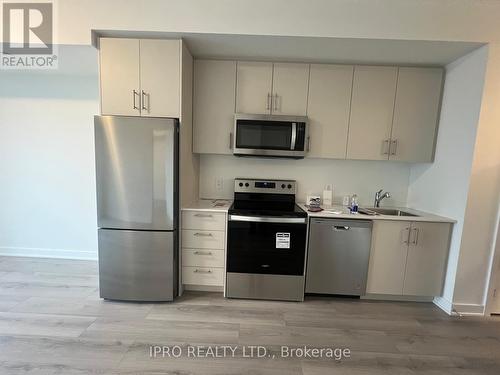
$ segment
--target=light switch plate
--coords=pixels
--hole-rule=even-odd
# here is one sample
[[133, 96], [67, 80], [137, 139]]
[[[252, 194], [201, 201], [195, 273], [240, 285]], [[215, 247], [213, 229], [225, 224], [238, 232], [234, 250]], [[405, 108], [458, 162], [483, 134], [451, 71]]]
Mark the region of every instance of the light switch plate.
[[215, 184], [216, 190], [218, 191], [222, 191], [224, 186], [223, 178], [221, 177], [216, 177]]

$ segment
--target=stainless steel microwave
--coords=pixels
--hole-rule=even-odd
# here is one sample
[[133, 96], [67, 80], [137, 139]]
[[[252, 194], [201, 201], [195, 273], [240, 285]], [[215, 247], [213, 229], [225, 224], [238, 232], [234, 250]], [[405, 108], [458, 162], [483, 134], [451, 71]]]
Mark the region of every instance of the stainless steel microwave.
[[277, 157], [294, 158], [299, 159], [305, 156], [307, 151], [306, 146], [308, 138], [307, 117], [272, 115], [261, 115], [235, 114], [233, 149], [233, 154], [239, 156], [254, 156]]

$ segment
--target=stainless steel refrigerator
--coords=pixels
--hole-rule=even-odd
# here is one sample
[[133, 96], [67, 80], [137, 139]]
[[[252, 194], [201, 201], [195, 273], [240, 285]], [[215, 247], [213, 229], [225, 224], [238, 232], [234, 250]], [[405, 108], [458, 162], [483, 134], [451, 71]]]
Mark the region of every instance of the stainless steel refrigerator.
[[178, 119], [147, 118], [116, 116], [94, 116], [97, 195], [99, 272], [100, 296], [106, 299], [140, 301], [169, 301], [174, 299], [178, 292]]

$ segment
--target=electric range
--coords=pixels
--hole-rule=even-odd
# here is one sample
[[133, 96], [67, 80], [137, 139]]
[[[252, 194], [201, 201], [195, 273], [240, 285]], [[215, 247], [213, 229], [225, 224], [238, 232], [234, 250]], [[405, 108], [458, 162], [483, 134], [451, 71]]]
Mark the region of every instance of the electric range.
[[228, 239], [226, 269], [226, 296], [232, 298], [246, 298], [302, 301], [304, 296], [305, 268], [307, 225], [307, 213], [295, 204], [296, 182], [291, 180], [268, 180], [235, 178], [234, 201], [228, 212]]

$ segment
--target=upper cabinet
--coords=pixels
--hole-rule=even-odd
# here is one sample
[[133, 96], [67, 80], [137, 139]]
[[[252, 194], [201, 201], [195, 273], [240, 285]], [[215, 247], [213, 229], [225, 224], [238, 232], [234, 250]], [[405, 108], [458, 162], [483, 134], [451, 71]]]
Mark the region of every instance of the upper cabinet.
[[273, 65], [273, 77], [272, 104], [271, 113], [278, 115], [284, 115], [305, 116], [307, 111], [307, 105], [309, 78], [309, 64], [277, 63]]
[[348, 133], [352, 82], [353, 76], [353, 66], [343, 65], [311, 64], [310, 68], [309, 91], [307, 107], [307, 114], [309, 122], [309, 157], [324, 158], [336, 158], [341, 159], [345, 158]]
[[348, 142], [347, 147], [347, 159], [387, 160], [389, 156], [390, 139], [397, 80], [397, 67], [360, 66], [356, 66], [354, 72]]
[[237, 62], [236, 112], [241, 113], [264, 114], [291, 115], [296, 115], [305, 116], [307, 109], [307, 98], [309, 74], [309, 64], [279, 63], [256, 62]]
[[264, 114], [271, 114], [273, 64], [265, 62], [237, 62], [237, 78], [236, 101], [236, 112], [241, 113]]
[[180, 101], [180, 84], [181, 80], [180, 73], [180, 53], [181, 45], [180, 40], [140, 40], [140, 77], [142, 102], [141, 111], [141, 116], [162, 117], [179, 117]]
[[104, 115], [117, 115], [163, 117], [180, 117], [180, 70], [181, 40], [157, 40], [110, 38], [100, 38], [100, 45], [101, 112]]
[[443, 81], [443, 70], [439, 68], [420, 68], [400, 67], [399, 71], [394, 111], [394, 118], [392, 127], [390, 160], [413, 162], [431, 162], [433, 158], [440, 106], [441, 92]]
[[434, 153], [443, 80], [443, 72], [442, 68], [380, 67], [356, 66], [354, 76], [347, 153], [347, 159], [390, 160], [413, 162], [432, 162]]
[[234, 123], [236, 79], [236, 61], [202, 60], [195, 60], [194, 67], [194, 88], [193, 119], [194, 123], [193, 146], [193, 152], [201, 153], [231, 154], [232, 140], [232, 134]]
[[[232, 130], [234, 126], [234, 113], [301, 116], [308, 116], [309, 136], [307, 157], [341, 159], [376, 160], [391, 160], [409, 162], [433, 162], [443, 79], [442, 68], [382, 66], [356, 66], [346, 65], [199, 60], [195, 62], [194, 103], [194, 152], [203, 153], [231, 154]], [[129, 114], [134, 82], [125, 66], [111, 73], [120, 85], [128, 87], [128, 95], [117, 95], [116, 101], [127, 103]], [[138, 47], [124, 45], [118, 53], [124, 56], [133, 54]], [[153, 102], [151, 96], [151, 111]]]
[[139, 55], [139, 40], [135, 39], [126, 39], [100, 38], [100, 79], [101, 101], [101, 113], [105, 115], [111, 115], [116, 114], [121, 115], [140, 116], [140, 100]]

